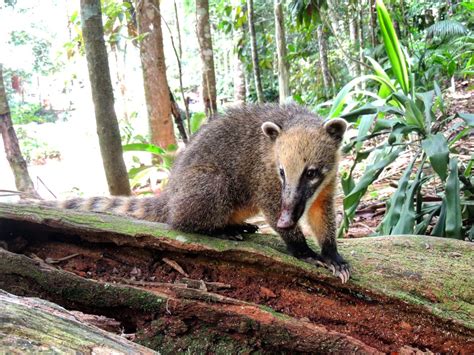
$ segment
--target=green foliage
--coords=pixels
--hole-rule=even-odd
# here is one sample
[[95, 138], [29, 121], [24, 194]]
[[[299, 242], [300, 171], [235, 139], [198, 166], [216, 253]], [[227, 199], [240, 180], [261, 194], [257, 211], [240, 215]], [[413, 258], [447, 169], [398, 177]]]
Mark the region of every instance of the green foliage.
[[31, 56], [34, 58], [33, 63], [33, 70], [38, 73], [45, 75], [53, 72], [58, 67], [51, 61], [51, 55], [50, 51], [51, 47], [51, 43], [48, 39], [33, 35], [27, 32], [22, 30], [23, 31], [12, 31], [10, 34], [10, 38], [9, 43], [16, 46], [30, 46], [32, 51]]
[[131, 143], [122, 146], [124, 152], [130, 152], [153, 153], [153, 159], [152, 163], [143, 163], [138, 156], [133, 156], [134, 165], [128, 172], [130, 183], [132, 189], [137, 189], [150, 186], [150, 191], [146, 191], [148, 193], [157, 189], [161, 189], [164, 184], [166, 184], [168, 177], [176, 155], [177, 146], [173, 145], [168, 146], [166, 149], [151, 144], [141, 143]]
[[464, 35], [468, 34], [468, 29], [461, 23], [457, 21], [451, 20], [444, 20], [435, 23], [426, 29], [426, 39], [432, 39], [436, 37], [441, 38], [441, 41], [446, 41], [447, 39]]
[[196, 112], [191, 115], [190, 122], [190, 130], [188, 129], [191, 133], [192, 134], [196, 133], [201, 127], [204, 124], [207, 117], [205, 113], [203, 112]]
[[39, 123], [54, 122], [58, 120], [57, 114], [53, 111], [45, 110], [39, 104], [21, 103], [23, 104], [13, 103], [10, 108], [11, 112], [12, 122], [15, 124], [27, 124], [32, 122]]
[[[343, 116], [358, 128], [358, 134], [344, 148], [345, 152], [354, 151], [355, 159], [350, 171], [344, 174], [341, 181], [344, 193], [344, 219], [338, 235], [345, 233], [354, 216], [357, 207], [368, 188], [387, 167], [399, 158], [401, 154], [410, 150], [414, 156], [405, 170], [396, 190], [387, 204], [386, 214], [378, 229], [381, 234], [400, 234], [427, 233], [429, 224], [436, 219], [436, 225], [431, 231], [432, 235], [462, 238], [470, 232], [463, 225], [463, 212], [466, 223], [474, 217], [473, 210], [462, 209], [461, 197], [464, 193], [466, 201], [473, 201], [468, 179], [460, 177], [459, 169], [472, 170], [472, 164], [465, 168], [454, 155], [454, 143], [473, 131], [473, 116], [469, 114], [459, 114], [465, 122], [457, 126], [460, 132], [447, 138], [441, 132], [455, 117], [447, 114], [441, 91], [435, 82], [434, 90], [426, 92], [418, 92], [418, 87], [414, 86], [414, 74], [407, 65], [407, 60], [391, 23], [391, 19], [382, 2], [377, 0], [377, 8], [386, 51], [390, 61], [394, 81], [376, 60], [369, 60], [376, 74], [358, 77], [347, 84], [334, 99], [329, 117]], [[441, 185], [440, 202], [425, 202], [423, 186], [428, 182], [439, 181]], [[378, 94], [367, 93], [362, 97], [353, 98], [355, 94], [354, 89], [359, 83], [368, 81], [379, 83]], [[358, 182], [354, 181], [353, 173], [356, 166], [365, 160], [369, 161], [367, 168]], [[378, 136], [378, 146], [362, 150], [365, 143]]]
[[59, 151], [49, 146], [47, 142], [40, 140], [28, 133], [26, 129], [22, 127], [16, 127], [15, 131], [19, 142], [21, 151], [24, 158], [28, 164], [32, 163], [39, 164], [44, 164], [46, 160], [53, 159], [61, 159], [61, 155]]

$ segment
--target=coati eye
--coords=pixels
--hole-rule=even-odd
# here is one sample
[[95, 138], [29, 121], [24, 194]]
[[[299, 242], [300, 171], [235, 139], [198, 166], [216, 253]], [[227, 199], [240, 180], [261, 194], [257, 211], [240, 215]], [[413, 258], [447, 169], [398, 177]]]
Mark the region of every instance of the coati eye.
[[283, 180], [285, 177], [284, 169], [282, 168], [280, 168], [279, 171], [280, 176]]
[[316, 178], [319, 174], [319, 171], [316, 169], [308, 169], [306, 172], [306, 176], [308, 179], [312, 179]]

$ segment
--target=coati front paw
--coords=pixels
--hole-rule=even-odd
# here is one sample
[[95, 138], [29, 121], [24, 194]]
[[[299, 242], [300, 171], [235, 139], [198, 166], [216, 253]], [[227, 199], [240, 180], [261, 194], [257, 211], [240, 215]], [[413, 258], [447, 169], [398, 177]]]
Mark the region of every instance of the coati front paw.
[[333, 274], [335, 276], [340, 278], [343, 284], [349, 280], [350, 276], [350, 267], [348, 263], [338, 254], [333, 258], [321, 256], [316, 253], [316, 257], [310, 257], [304, 258], [305, 261], [314, 265], [321, 266], [326, 268], [330, 270]]
[[238, 225], [230, 225], [218, 230], [216, 230], [212, 233], [214, 236], [230, 240], [238, 241], [242, 241], [244, 239], [242, 235], [244, 233], [254, 233], [258, 230], [258, 226], [253, 225], [251, 224], [245, 223]]
[[348, 263], [341, 257], [341, 261], [337, 261], [332, 259], [326, 261], [326, 265], [328, 269], [332, 271], [333, 275], [340, 278], [343, 284], [347, 282], [349, 280], [350, 276], [350, 267]]

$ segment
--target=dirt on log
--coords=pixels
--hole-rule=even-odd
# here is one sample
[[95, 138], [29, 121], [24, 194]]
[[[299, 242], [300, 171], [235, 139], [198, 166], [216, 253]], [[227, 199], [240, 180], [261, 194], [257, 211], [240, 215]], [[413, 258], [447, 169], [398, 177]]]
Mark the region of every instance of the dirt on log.
[[317, 352], [362, 353], [430, 351], [435, 352], [474, 353], [474, 305], [472, 265], [474, 244], [454, 240], [414, 236], [366, 238], [339, 241], [341, 252], [353, 266], [353, 277], [348, 284], [343, 285], [327, 271], [302, 262], [286, 254], [283, 244], [277, 236], [256, 234], [247, 236], [242, 243], [171, 231], [163, 225], [114, 216], [5, 204], [0, 205], [0, 288], [19, 296], [34, 296], [54, 302], [70, 310], [111, 318], [118, 322], [120, 332], [132, 334], [136, 342], [162, 353], [174, 353], [178, 351], [225, 353], [260, 351], [265, 353], [280, 352]]

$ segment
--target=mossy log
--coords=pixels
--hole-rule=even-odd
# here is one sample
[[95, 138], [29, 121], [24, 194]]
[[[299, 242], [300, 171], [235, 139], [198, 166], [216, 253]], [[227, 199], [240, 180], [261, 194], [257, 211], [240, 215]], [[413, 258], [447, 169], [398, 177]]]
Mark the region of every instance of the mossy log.
[[349, 283], [344, 285], [325, 270], [302, 262], [286, 254], [283, 244], [277, 236], [256, 234], [247, 236], [241, 243], [169, 230], [166, 226], [111, 215], [74, 212], [28, 206], [0, 204], [0, 277], [0, 288], [17, 295], [41, 297], [72, 310], [115, 318], [121, 325], [122, 331], [135, 334], [137, 342], [163, 353], [171, 353], [182, 350], [219, 353], [260, 351], [372, 353], [394, 351], [474, 352], [474, 304], [472, 265], [474, 244], [455, 240], [416, 236], [366, 238], [339, 241], [340, 252], [352, 263], [353, 275]]
[[14, 354], [27, 353], [33, 354], [42, 353], [69, 353], [74, 352], [81, 353], [108, 354], [127, 353], [156, 354], [156, 352], [132, 342], [122, 337], [105, 331], [92, 325], [85, 324], [78, 319], [76, 315], [53, 303], [36, 298], [19, 297], [0, 290], [0, 313], [1, 317], [0, 328], [0, 346], [2, 352]]

